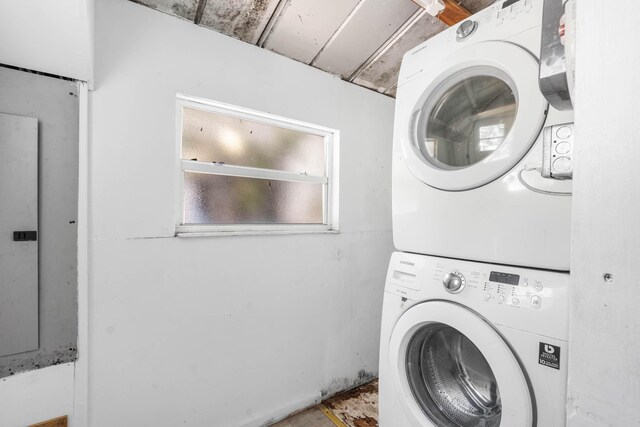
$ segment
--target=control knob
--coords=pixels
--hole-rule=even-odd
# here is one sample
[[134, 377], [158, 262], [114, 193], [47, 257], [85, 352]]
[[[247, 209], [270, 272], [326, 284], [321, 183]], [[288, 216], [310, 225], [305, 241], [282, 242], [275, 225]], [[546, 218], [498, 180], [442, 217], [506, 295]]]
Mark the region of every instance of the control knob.
[[445, 275], [443, 279], [443, 284], [446, 290], [450, 293], [455, 294], [460, 292], [463, 290], [465, 283], [465, 278], [461, 273], [457, 272], [450, 272]]
[[476, 21], [468, 20], [461, 23], [456, 31], [457, 39], [461, 40], [466, 38], [473, 34], [477, 28], [478, 24]]

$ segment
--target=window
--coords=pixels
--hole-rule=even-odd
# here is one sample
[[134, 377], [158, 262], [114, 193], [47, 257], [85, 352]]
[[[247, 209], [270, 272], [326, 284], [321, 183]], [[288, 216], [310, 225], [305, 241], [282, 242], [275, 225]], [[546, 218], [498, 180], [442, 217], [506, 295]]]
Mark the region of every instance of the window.
[[338, 131], [221, 103], [178, 96], [177, 104], [179, 165], [178, 170], [179, 192], [177, 223], [178, 234], [209, 233], [246, 233], [282, 231], [287, 232], [307, 232], [337, 230], [337, 180], [334, 169], [339, 135]]

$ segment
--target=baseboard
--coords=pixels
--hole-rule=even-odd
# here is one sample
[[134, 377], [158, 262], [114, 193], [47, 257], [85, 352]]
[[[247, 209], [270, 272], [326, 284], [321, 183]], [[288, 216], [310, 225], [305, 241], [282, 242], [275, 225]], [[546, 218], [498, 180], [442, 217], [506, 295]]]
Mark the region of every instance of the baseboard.
[[282, 420], [294, 413], [316, 405], [322, 401], [320, 393], [316, 393], [303, 399], [297, 400], [279, 408], [257, 417], [241, 425], [243, 427], [265, 427]]

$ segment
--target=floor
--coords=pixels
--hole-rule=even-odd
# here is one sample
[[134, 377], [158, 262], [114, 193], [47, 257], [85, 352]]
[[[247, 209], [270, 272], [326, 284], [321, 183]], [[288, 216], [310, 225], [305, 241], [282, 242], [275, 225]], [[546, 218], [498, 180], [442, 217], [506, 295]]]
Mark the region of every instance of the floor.
[[339, 394], [323, 402], [319, 405], [292, 416], [273, 425], [273, 427], [378, 427], [377, 417], [378, 407], [378, 381], [374, 380], [359, 387]]
[[318, 406], [317, 406], [300, 413], [299, 413], [271, 426], [273, 427], [336, 427], [336, 424], [321, 411]]

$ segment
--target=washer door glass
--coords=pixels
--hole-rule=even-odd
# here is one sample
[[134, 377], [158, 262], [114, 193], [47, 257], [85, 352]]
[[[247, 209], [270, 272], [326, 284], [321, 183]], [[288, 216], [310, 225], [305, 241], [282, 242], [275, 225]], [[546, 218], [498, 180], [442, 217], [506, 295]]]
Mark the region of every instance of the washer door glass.
[[422, 121], [423, 129], [419, 129], [421, 140], [420, 149], [427, 160], [436, 166], [444, 168], [455, 168], [466, 167], [477, 163], [492, 154], [503, 142], [514, 123], [517, 111], [516, 95], [510, 84], [500, 77], [492, 75], [474, 75], [453, 83], [435, 93], [433, 97], [427, 102], [423, 111], [426, 115]]
[[500, 394], [496, 379], [486, 359], [474, 344], [462, 333], [450, 326], [440, 323], [431, 323], [418, 329], [409, 342], [407, 350], [406, 368], [410, 387], [421, 409], [436, 425], [450, 427], [469, 427], [473, 426], [496, 427], [500, 425], [502, 410]]

